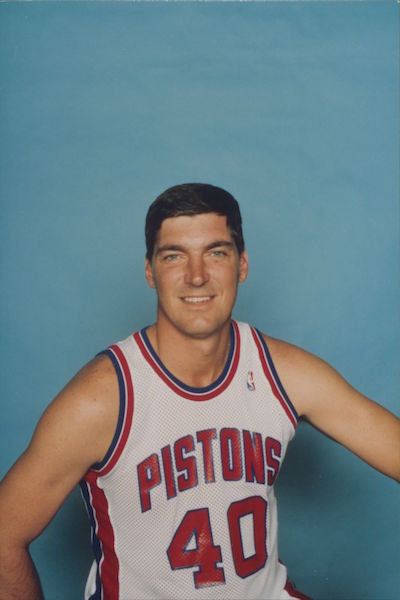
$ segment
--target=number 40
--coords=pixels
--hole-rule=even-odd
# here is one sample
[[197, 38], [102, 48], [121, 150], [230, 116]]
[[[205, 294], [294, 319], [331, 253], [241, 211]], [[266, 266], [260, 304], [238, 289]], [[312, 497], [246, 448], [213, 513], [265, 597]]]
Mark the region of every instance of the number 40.
[[[223, 567], [216, 565], [222, 562], [221, 547], [214, 544], [208, 508], [201, 508], [186, 512], [173, 537], [167, 551], [168, 558], [172, 569], [182, 569], [198, 567], [198, 570], [193, 573], [194, 583], [196, 588], [222, 584], [226, 581]], [[231, 504], [227, 512], [227, 518], [233, 559], [235, 570], [238, 576], [245, 578], [263, 568], [267, 560], [266, 539], [267, 532], [266, 528], [267, 502], [260, 496], [252, 496]], [[253, 532], [255, 553], [245, 558], [242, 540], [240, 519], [250, 513], [253, 517]], [[195, 548], [187, 548], [193, 538], [195, 542]]]

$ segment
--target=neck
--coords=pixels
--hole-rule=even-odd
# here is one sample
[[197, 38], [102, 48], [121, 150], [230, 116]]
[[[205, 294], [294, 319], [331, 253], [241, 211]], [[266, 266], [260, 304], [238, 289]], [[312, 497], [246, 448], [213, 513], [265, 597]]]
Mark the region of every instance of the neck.
[[204, 338], [191, 337], [171, 327], [163, 327], [158, 321], [147, 329], [147, 334], [154, 349], [167, 369], [176, 377], [185, 384], [194, 387], [204, 387], [214, 382], [222, 372], [227, 360], [230, 347], [230, 319], [220, 330]]

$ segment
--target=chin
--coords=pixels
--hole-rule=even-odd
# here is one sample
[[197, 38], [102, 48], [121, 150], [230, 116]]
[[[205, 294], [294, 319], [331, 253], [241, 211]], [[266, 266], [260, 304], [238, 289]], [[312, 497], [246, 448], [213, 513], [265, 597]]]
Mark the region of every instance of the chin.
[[181, 326], [178, 325], [178, 329], [186, 336], [198, 339], [204, 339], [213, 335], [220, 331], [226, 324], [228, 320], [230, 323], [230, 316], [227, 320], [220, 322], [192, 322], [181, 324]]

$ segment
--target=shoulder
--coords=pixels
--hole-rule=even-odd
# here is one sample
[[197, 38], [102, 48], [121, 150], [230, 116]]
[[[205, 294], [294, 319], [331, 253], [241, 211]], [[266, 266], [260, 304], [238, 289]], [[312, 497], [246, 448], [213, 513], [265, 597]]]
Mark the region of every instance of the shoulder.
[[282, 340], [263, 334], [264, 339], [269, 349], [270, 354], [282, 384], [300, 416], [307, 416], [314, 399], [319, 400], [324, 397], [328, 390], [331, 395], [337, 387], [350, 387], [341, 375], [330, 365], [326, 361], [302, 348]]
[[300, 369], [305, 366], [310, 367], [324, 362], [322, 359], [302, 348], [286, 341], [264, 334], [262, 334], [272, 356], [283, 368], [290, 368], [291, 372], [294, 369]]
[[62, 408], [73, 411], [78, 409], [86, 413], [93, 416], [104, 411], [112, 410], [114, 406], [116, 398], [118, 398], [118, 382], [116, 372], [110, 358], [107, 355], [103, 354], [98, 356], [84, 366], [69, 382], [61, 391], [53, 402], [55, 409]]
[[40, 419], [34, 439], [39, 438], [51, 439], [57, 437], [59, 440], [58, 444], [71, 449], [75, 448], [80, 450], [86, 468], [102, 459], [108, 448], [114, 435], [119, 413], [119, 389], [117, 376], [111, 360], [105, 355], [100, 355], [83, 367], [59, 393], [47, 408]]
[[60, 398], [64, 393], [72, 394], [77, 393], [79, 398], [86, 401], [86, 403], [95, 403], [102, 399], [107, 399], [110, 393], [117, 391], [118, 383], [115, 369], [110, 358], [107, 354], [100, 354], [81, 368], [60, 393]]

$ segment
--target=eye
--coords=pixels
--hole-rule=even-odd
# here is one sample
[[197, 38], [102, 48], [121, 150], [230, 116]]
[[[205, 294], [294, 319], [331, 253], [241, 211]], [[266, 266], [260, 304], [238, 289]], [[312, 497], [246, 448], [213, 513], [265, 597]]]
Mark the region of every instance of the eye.
[[211, 255], [215, 257], [218, 257], [227, 256], [227, 252], [223, 250], [219, 249], [215, 249], [211, 251]]
[[163, 261], [168, 262], [172, 262], [176, 261], [179, 257], [179, 255], [177, 254], [168, 254], [163, 257]]

